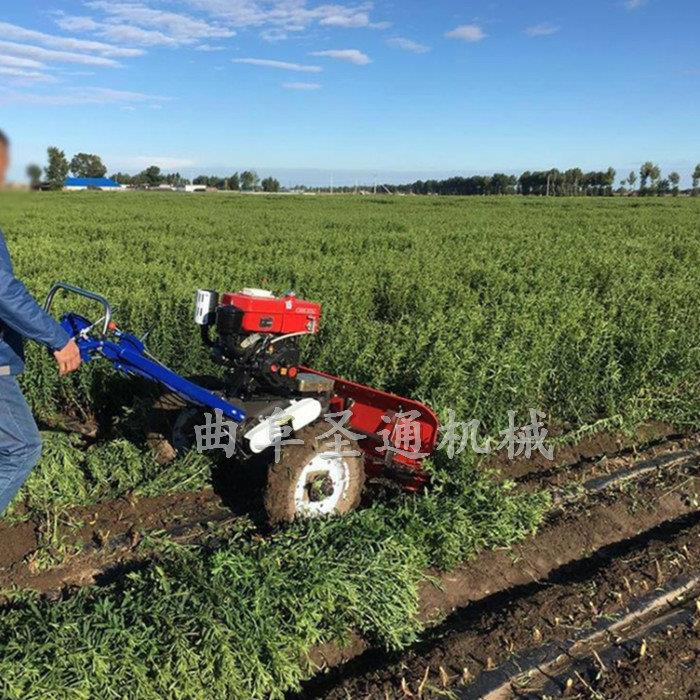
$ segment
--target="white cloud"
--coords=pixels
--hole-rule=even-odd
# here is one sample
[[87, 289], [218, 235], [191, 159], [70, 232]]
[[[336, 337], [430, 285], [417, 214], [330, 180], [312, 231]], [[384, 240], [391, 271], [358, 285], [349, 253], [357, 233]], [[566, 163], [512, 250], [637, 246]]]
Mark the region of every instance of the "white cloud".
[[74, 63], [86, 65], [109, 67], [114, 67], [119, 65], [115, 60], [101, 56], [63, 51], [58, 51], [27, 44], [21, 44], [10, 42], [0, 40], [0, 52], [7, 55], [50, 63]]
[[59, 26], [73, 31], [92, 32], [102, 38], [115, 42], [143, 46], [167, 46], [174, 47], [196, 43], [201, 40], [213, 38], [221, 39], [235, 36], [235, 31], [218, 23], [212, 23], [183, 14], [153, 9], [141, 3], [104, 2], [104, 0], [93, 0], [86, 3], [87, 6], [104, 14], [104, 18], [98, 21], [91, 17], [62, 15], [56, 20]]
[[90, 17], [84, 16], [60, 16], [56, 21], [57, 25], [62, 29], [73, 32], [85, 32], [92, 31], [98, 28], [99, 24], [95, 20]]
[[482, 40], [487, 36], [479, 25], [473, 24], [459, 26], [445, 34], [447, 38], [466, 41], [469, 42], [478, 42]]
[[50, 35], [4, 22], [0, 22], [0, 36], [5, 40], [27, 41], [61, 51], [74, 52], [90, 52], [109, 57], [132, 57], [142, 55], [143, 51], [137, 49], [114, 46], [100, 42]]
[[322, 85], [318, 83], [304, 82], [289, 82], [282, 84], [284, 88], [289, 90], [306, 91], [313, 91], [321, 89]]
[[260, 35], [262, 39], [268, 42], [273, 43], [286, 40], [289, 37], [286, 31], [279, 29], [270, 29], [262, 31]]
[[181, 42], [159, 31], [155, 30], [145, 29], [127, 24], [119, 24], [105, 23], [100, 25], [99, 35], [113, 41], [135, 44], [146, 46], [179, 46]]
[[349, 62], [358, 65], [366, 65], [372, 62], [368, 56], [362, 52], [356, 49], [339, 49], [337, 50], [328, 50], [312, 52], [310, 55], [317, 57], [326, 57]]
[[382, 22], [372, 23], [368, 12], [360, 12], [347, 8], [338, 7], [334, 14], [330, 14], [321, 18], [319, 24], [323, 26], [346, 28], [356, 28], [385, 29], [391, 26], [391, 22]]
[[227, 50], [222, 46], [217, 46], [206, 44], [200, 44], [202, 45], [194, 46], [194, 50], [202, 52], [219, 52]]
[[233, 63], [267, 67], [284, 70], [312, 73], [318, 73], [322, 72], [322, 68], [318, 66], [293, 63], [274, 60], [251, 58], [241, 58], [239, 59], [233, 59]]
[[641, 7], [646, 4], [647, 0], [625, 0], [625, 7], [629, 10], [633, 11]]
[[181, 0], [192, 7], [207, 12], [234, 27], [275, 27], [288, 31], [301, 31], [316, 23], [327, 27], [385, 29], [391, 25], [387, 22], [372, 22], [370, 15], [373, 6], [372, 2], [364, 2], [354, 5], [335, 3], [322, 4], [315, 7], [309, 7], [309, 0]]
[[401, 37], [395, 37], [387, 40], [387, 44], [393, 48], [395, 48], [412, 53], [421, 54], [429, 52], [431, 49], [430, 47], [412, 40]]
[[23, 93], [8, 91], [0, 91], [0, 104], [28, 104], [44, 106], [67, 106], [90, 105], [102, 105], [159, 102], [169, 99], [165, 97], [135, 92], [91, 87], [69, 89], [59, 94], [45, 94]]
[[560, 31], [561, 27], [550, 23], [547, 22], [527, 27], [524, 31], [529, 37], [539, 37], [552, 35]]
[[50, 83], [56, 82], [56, 78], [47, 74], [42, 72], [11, 67], [0, 65], [0, 76], [7, 76], [8, 78], [13, 79], [17, 82]]
[[107, 2], [103, 0], [92, 0], [86, 3], [88, 7], [101, 11], [107, 16], [106, 21], [99, 23], [95, 28], [101, 36], [112, 37], [120, 35], [129, 36], [128, 30], [132, 30], [133, 41], [150, 45], [157, 44], [190, 44], [202, 39], [219, 38], [229, 38], [235, 36], [235, 31], [219, 23], [213, 23], [187, 15], [152, 8], [140, 3]]
[[[310, 6], [311, 0], [177, 0], [180, 5], [186, 5], [206, 14], [205, 18], [153, 7], [155, 0], [86, 0], [83, 4], [95, 12], [96, 17], [80, 15], [72, 16], [59, 12], [57, 22], [60, 27], [70, 31], [94, 33], [98, 38], [140, 46], [175, 46], [193, 44], [204, 40], [229, 38], [235, 35], [235, 27], [260, 27], [263, 40], [272, 42], [285, 40], [290, 32], [301, 32], [316, 24], [323, 27], [385, 29], [392, 25], [388, 22], [373, 22], [370, 14], [373, 7], [371, 1], [348, 4], [337, 2]], [[176, 0], [166, 0], [172, 5]]]
[[1, 65], [19, 68], [26, 68], [33, 69], [46, 67], [41, 62], [31, 59], [25, 58], [21, 58], [14, 56], [10, 56], [0, 55], [0, 65]]

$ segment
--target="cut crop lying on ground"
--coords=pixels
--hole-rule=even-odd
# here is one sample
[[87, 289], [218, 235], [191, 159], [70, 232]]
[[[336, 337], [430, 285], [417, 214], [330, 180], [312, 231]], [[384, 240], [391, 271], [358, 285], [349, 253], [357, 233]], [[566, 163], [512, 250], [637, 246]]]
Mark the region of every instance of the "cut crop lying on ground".
[[20, 698], [117, 696], [126, 687], [134, 698], [162, 698], [176, 688], [178, 697], [196, 698], [213, 696], [243, 698], [280, 695], [284, 689], [295, 688], [311, 671], [303, 660], [312, 645], [338, 640], [354, 629], [373, 642], [394, 649], [414, 640], [421, 627], [417, 619], [419, 581], [430, 564], [443, 565], [463, 559], [484, 547], [508, 546], [535, 529], [547, 501], [543, 497], [509, 494], [493, 481], [477, 477], [459, 493], [453, 493], [441, 515], [453, 528], [453, 537], [436, 537], [436, 529], [445, 530], [434, 518], [439, 505], [434, 497], [407, 500], [395, 507], [379, 506], [356, 513], [343, 520], [298, 524], [263, 541], [235, 538], [213, 553], [197, 548], [175, 550], [153, 565], [105, 588], [83, 589], [62, 602], [28, 602], [25, 593], [17, 596], [13, 605], [0, 612], [0, 689], [3, 698]]

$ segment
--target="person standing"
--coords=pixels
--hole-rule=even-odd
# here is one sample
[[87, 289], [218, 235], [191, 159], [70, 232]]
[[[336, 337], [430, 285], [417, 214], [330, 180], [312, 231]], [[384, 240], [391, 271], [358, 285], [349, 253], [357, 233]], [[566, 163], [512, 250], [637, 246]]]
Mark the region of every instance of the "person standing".
[[[61, 375], [69, 374], [82, 364], [78, 346], [61, 325], [41, 308], [14, 274], [12, 263], [3, 233], [0, 229], [0, 516], [4, 511], [26, 480], [39, 459], [41, 452], [41, 437], [30, 409], [22, 393], [16, 378], [24, 369], [23, 339], [29, 339], [43, 344], [53, 352]], [[4, 184], [10, 160], [10, 142], [6, 135], [0, 130], [0, 189]]]

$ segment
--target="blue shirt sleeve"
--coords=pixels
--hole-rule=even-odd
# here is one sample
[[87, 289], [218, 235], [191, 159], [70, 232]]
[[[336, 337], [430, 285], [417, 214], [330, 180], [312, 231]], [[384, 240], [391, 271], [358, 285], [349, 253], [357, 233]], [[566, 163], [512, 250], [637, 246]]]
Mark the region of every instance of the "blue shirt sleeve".
[[10, 258], [4, 238], [0, 231], [0, 320], [9, 327], [26, 338], [36, 341], [48, 347], [52, 350], [60, 350], [69, 342], [70, 336], [55, 319], [45, 312], [33, 298], [23, 284], [15, 277]]

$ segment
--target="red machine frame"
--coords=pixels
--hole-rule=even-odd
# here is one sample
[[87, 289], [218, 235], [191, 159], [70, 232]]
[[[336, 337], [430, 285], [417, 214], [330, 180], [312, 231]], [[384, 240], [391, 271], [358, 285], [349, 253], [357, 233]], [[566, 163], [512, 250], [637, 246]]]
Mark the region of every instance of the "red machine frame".
[[[334, 391], [331, 401], [331, 410], [335, 412], [350, 411], [349, 425], [353, 432], [363, 435], [365, 439], [357, 441], [364, 453], [365, 467], [368, 476], [379, 476], [388, 471], [408, 491], [418, 491], [428, 482], [429, 477], [423, 466], [423, 460], [433, 452], [438, 438], [439, 422], [435, 413], [428, 407], [416, 401], [339, 378], [308, 367], [299, 367], [300, 372], [309, 373], [334, 381]], [[416, 445], [406, 444], [402, 437], [408, 434], [416, 438]]]

